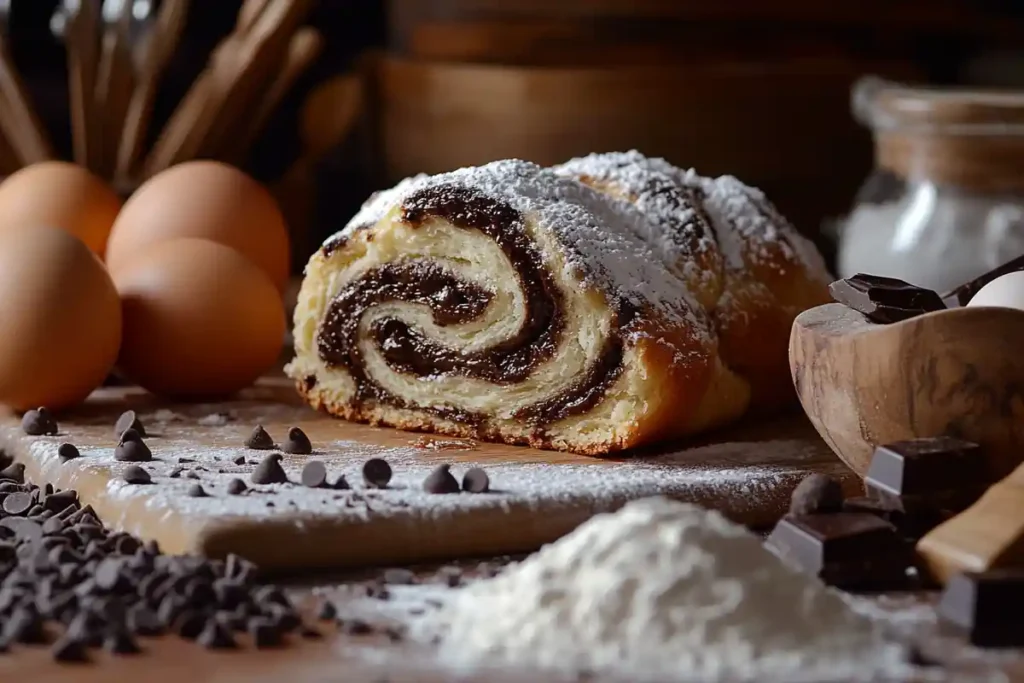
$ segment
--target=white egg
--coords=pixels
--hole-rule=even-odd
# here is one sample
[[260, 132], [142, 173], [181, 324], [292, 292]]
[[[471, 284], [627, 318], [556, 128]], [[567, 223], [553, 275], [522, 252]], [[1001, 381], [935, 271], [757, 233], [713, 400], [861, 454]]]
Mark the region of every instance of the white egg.
[[1024, 271], [1008, 273], [996, 279], [986, 285], [968, 302], [967, 306], [976, 307], [981, 306], [1011, 308], [1024, 310]]

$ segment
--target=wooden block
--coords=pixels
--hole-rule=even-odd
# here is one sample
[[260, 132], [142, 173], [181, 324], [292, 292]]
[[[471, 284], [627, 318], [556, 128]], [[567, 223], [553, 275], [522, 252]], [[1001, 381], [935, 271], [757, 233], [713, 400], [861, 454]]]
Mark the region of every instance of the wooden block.
[[[135, 389], [109, 388], [97, 391], [76, 415], [61, 416], [58, 437], [30, 437], [21, 432], [16, 416], [0, 420], [0, 446], [25, 464], [27, 480], [78, 490], [83, 503], [90, 504], [107, 524], [158, 542], [167, 553], [242, 554], [270, 571], [397, 564], [531, 551], [562, 536], [597, 512], [613, 510], [630, 500], [662, 494], [715, 508], [738, 521], [761, 527], [772, 524], [786, 511], [793, 488], [808, 474], [820, 471], [841, 480], [852, 493], [860, 483], [830, 454], [801, 415], [737, 427], [717, 434], [710, 440], [670, 446], [622, 460], [599, 459], [496, 444], [476, 444], [344, 422], [302, 406], [289, 380], [270, 378], [242, 394], [238, 400], [222, 404], [170, 405]], [[344, 474], [352, 490], [311, 489], [296, 485], [255, 486], [250, 479], [256, 463], [272, 451], [245, 450], [242, 443], [259, 422], [280, 445], [293, 425], [301, 428], [313, 442], [313, 455], [285, 455], [283, 465], [291, 481], [298, 481], [301, 469], [311, 458], [325, 462], [331, 483]], [[154, 485], [130, 485], [120, 479], [127, 464], [113, 459], [115, 418], [128, 407], [136, 411], [143, 422], [154, 461], [138, 463], [150, 472]], [[439, 463], [450, 463], [457, 478], [473, 465], [487, 468], [493, 493], [435, 495], [422, 492], [422, 481]], [[372, 456], [386, 458], [395, 473], [387, 490], [368, 490], [361, 482], [361, 465]], [[82, 456], [62, 463], [56, 452], [61, 442], [74, 442]], [[251, 489], [245, 495], [228, 495], [227, 483], [238, 477]], [[188, 497], [187, 490], [198, 483], [207, 496]]]
[[944, 584], [955, 575], [965, 572], [983, 572], [992, 569], [1024, 568], [1024, 488], [1010, 481], [1003, 481], [993, 486], [973, 505], [955, 517], [933, 529], [917, 543], [917, 550], [932, 577]]

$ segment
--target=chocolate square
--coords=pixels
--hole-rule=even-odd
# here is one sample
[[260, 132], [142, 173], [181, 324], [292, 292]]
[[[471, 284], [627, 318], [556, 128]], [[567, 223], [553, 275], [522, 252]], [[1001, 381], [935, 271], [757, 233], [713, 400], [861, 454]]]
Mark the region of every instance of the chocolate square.
[[886, 324], [908, 319], [928, 312], [946, 309], [946, 305], [935, 291], [918, 287], [897, 279], [864, 274], [858, 274], [851, 277], [835, 281], [828, 288], [834, 300], [863, 314], [874, 322]]
[[1011, 647], [1024, 646], [1024, 569], [1011, 570], [996, 570], [979, 573], [967, 573], [955, 576], [948, 583], [940, 599], [937, 609], [939, 616], [947, 623], [966, 634], [972, 644], [984, 647]]

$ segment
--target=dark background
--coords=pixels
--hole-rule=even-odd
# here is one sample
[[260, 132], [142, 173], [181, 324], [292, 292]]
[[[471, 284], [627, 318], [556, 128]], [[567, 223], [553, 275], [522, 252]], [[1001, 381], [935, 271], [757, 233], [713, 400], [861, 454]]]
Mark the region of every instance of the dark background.
[[[318, 63], [298, 84], [250, 155], [246, 170], [270, 184], [297, 155], [297, 111], [309, 89], [324, 78], [365, 63], [367, 55], [382, 54], [430, 63], [459, 62], [534, 68], [600, 68], [624, 65], [763, 64], [841, 58], [863, 71], [920, 82], [1024, 87], [1024, 0], [872, 0], [841, 2], [795, 0], [406, 0], [322, 0], [309, 21], [325, 34], [327, 48]], [[853, 122], [846, 99], [850, 82], [842, 81], [820, 103], [821, 129], [812, 135], [799, 124], [790, 129], [776, 121], [772, 134], [797, 151], [810, 144], [812, 149], [778, 161], [778, 166], [807, 164], [780, 174], [741, 168], [723, 169], [764, 188], [805, 233], [816, 236], [823, 221], [844, 211], [871, 167], [871, 134]], [[380, 161], [388, 132], [372, 98], [376, 88], [371, 70], [366, 82], [371, 101], [359, 143], [348, 141], [322, 163], [312, 193], [316, 198], [315, 218], [301, 228], [311, 245], [339, 228], [371, 190], [394, 183], [395, 171]], [[16, 65], [24, 76], [54, 140], [66, 157], [70, 154], [65, 57], [61, 44], [49, 34], [49, 21], [57, 0], [13, 0], [7, 29]], [[194, 0], [182, 48], [161, 84], [153, 134], [201, 69], [212, 48], [233, 27], [239, 0]], [[484, 26], [490, 39], [466, 43], [435, 37], [468, 26]], [[760, 114], [756, 104], [729, 116], [732, 126], [757, 125]], [[688, 165], [679, 150], [643, 148], [648, 153]], [[818, 109], [812, 92], [803, 106]], [[779, 84], [778, 97], [785, 98], [789, 85]], [[771, 106], [772, 88], [767, 88], [765, 106]], [[580, 125], [586, 125], [586, 112], [580, 112]], [[296, 254], [297, 267], [308, 254]], [[834, 146], [826, 132], [835, 129]]]

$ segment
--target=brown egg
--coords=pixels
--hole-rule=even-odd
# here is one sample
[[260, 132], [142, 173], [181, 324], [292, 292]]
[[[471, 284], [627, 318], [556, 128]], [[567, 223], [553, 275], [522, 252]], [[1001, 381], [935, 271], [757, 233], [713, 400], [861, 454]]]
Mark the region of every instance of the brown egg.
[[271, 279], [258, 267], [235, 250], [211, 241], [191, 238], [162, 242], [137, 253], [113, 274], [124, 310], [124, 333], [119, 369], [140, 385], [156, 394], [185, 398], [201, 398], [227, 395], [248, 386], [277, 362], [285, 336], [285, 313], [280, 295]]
[[0, 231], [0, 318], [3, 328], [0, 338], [0, 402], [21, 410], [42, 406], [56, 410], [78, 403], [103, 382], [116, 361], [122, 330], [121, 304], [114, 286], [101, 261], [78, 239], [57, 228], [37, 227], [30, 230]]
[[0, 231], [25, 228], [35, 228], [42, 225], [61, 228], [82, 240], [92, 251], [102, 256], [111, 230], [122, 204], [117, 194], [99, 178], [82, 167], [67, 162], [50, 161], [35, 164], [21, 169], [0, 183]]
[[236, 249], [264, 270], [281, 292], [286, 286], [290, 269], [289, 238], [286, 224], [274, 199], [264, 187], [234, 167], [214, 161], [195, 161], [177, 165], [155, 176], [139, 187], [125, 205], [114, 226], [107, 249], [107, 263], [112, 272], [117, 271], [135, 254], [157, 242], [190, 237], [208, 239]]

